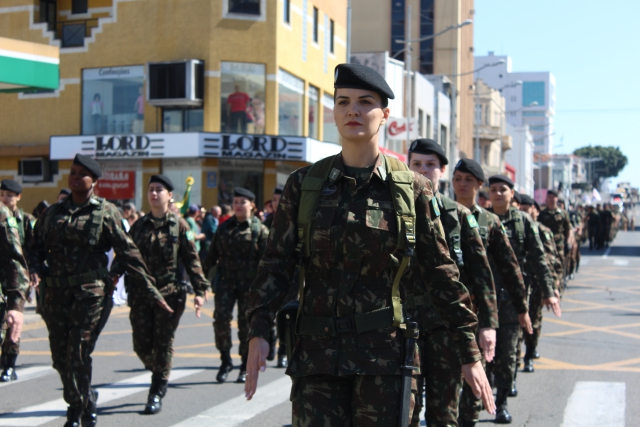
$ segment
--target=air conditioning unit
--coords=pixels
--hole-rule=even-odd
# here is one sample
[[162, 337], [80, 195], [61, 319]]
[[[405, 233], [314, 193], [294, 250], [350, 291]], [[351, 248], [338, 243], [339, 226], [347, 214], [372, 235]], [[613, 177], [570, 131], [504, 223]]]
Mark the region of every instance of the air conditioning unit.
[[48, 181], [50, 178], [49, 160], [45, 158], [28, 158], [19, 160], [19, 175], [22, 175], [22, 182], [39, 182]]
[[173, 106], [198, 107], [203, 105], [204, 85], [204, 61], [192, 59], [179, 61], [159, 62], [148, 63], [147, 96], [148, 103], [155, 106]]

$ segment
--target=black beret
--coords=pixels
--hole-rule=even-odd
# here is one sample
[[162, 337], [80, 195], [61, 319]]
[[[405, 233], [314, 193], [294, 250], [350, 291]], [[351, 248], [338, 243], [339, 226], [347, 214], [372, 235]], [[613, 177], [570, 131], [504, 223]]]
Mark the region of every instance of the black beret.
[[169, 178], [165, 176], [160, 174], [155, 174], [157, 175], [152, 175], [149, 181], [149, 184], [154, 183], [158, 183], [163, 185], [170, 192], [174, 190], [174, 186], [172, 182]]
[[478, 193], [478, 197], [483, 197], [481, 198], [489, 199], [488, 193], [485, 191], [481, 191]]
[[17, 194], [21, 194], [22, 190], [22, 188], [20, 184], [13, 180], [7, 179], [3, 180], [2, 180], [0, 185], [0, 189], [6, 191], [11, 191]]
[[547, 195], [551, 194], [552, 195], [558, 197], [559, 194], [557, 190], [551, 189], [550, 189], [547, 191]]
[[498, 174], [500, 175], [496, 175], [489, 177], [488, 181], [490, 186], [491, 185], [495, 183], [503, 183], [508, 184], [509, 188], [513, 189], [514, 185], [513, 181], [511, 179], [504, 175]]
[[76, 154], [75, 159], [74, 157], [73, 164], [81, 166], [88, 170], [96, 179], [101, 177], [102, 173], [101, 169], [99, 165], [93, 158], [80, 154]]
[[431, 139], [418, 139], [413, 141], [409, 149], [409, 153], [428, 154], [433, 154], [437, 155], [440, 159], [442, 165], [448, 165], [448, 160], [442, 147], [435, 141]]
[[518, 204], [522, 204], [522, 200], [521, 196], [519, 192], [515, 191], [514, 193], [514, 197], [513, 198]]
[[273, 195], [274, 194], [283, 194], [283, 189], [285, 188], [281, 185], [279, 185], [275, 187]]
[[458, 171], [471, 174], [477, 179], [481, 181], [485, 181], [484, 173], [482, 167], [475, 161], [469, 158], [465, 158], [460, 160], [456, 165], [454, 171]]
[[350, 88], [368, 90], [376, 92], [383, 98], [394, 99], [395, 95], [383, 77], [376, 71], [368, 66], [352, 63], [339, 64], [335, 67], [334, 82], [334, 88]]
[[536, 203], [534, 199], [531, 197], [527, 195], [523, 194], [520, 195], [521, 200], [520, 204], [529, 205], [533, 205]]
[[247, 189], [241, 187], [237, 187], [234, 191], [234, 197], [244, 197], [250, 200], [250, 201], [254, 201], [256, 197], [254, 193]]
[[62, 194], [66, 195], [67, 196], [71, 194], [71, 193], [70, 189], [64, 188], [60, 190], [58, 196]]

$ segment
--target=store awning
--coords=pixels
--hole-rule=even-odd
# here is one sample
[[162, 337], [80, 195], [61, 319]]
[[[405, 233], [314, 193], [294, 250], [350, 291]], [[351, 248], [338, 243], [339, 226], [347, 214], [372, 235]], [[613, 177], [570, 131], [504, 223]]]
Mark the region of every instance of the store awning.
[[22, 41], [0, 37], [0, 92], [30, 92], [44, 90], [54, 90], [58, 88], [59, 82], [59, 47]]

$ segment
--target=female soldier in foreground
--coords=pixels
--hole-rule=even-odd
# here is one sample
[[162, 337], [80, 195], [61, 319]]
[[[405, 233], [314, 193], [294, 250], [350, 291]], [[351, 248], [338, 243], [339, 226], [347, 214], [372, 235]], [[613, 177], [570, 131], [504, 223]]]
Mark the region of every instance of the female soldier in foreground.
[[[107, 252], [112, 248], [127, 267], [127, 271], [134, 276], [140, 293], [156, 303], [166, 311], [172, 311], [154, 285], [154, 281], [142, 259], [140, 253], [124, 230], [121, 216], [114, 205], [93, 194], [94, 185], [101, 176], [101, 170], [97, 162], [91, 158], [78, 154], [74, 159], [68, 179], [71, 195], [47, 209], [36, 224], [34, 258], [28, 265], [41, 276], [40, 291], [42, 316], [47, 326], [53, 365], [62, 379], [64, 400], [69, 404], [66, 427], [79, 427], [81, 417], [83, 427], [95, 426], [97, 422], [97, 392], [91, 388], [92, 361], [91, 356], [97, 340], [110, 312], [111, 295], [115, 285], [107, 270]], [[49, 271], [43, 274], [46, 262]]]
[[[381, 76], [371, 68], [356, 64], [341, 64], [336, 67], [334, 117], [342, 139], [342, 153], [316, 164], [326, 172], [321, 179], [316, 169], [304, 168], [293, 173], [286, 184], [257, 277], [252, 286], [249, 311], [249, 355], [245, 393], [249, 400], [255, 395], [259, 371], [264, 371], [269, 347], [267, 340], [274, 317], [288, 291], [297, 259], [296, 246], [301, 250], [300, 273], [305, 281], [297, 325], [298, 336], [287, 372], [294, 380], [292, 394], [293, 426], [399, 425], [402, 372], [402, 326], [406, 326], [401, 311], [397, 272], [405, 267], [414, 243], [422, 274], [429, 277], [431, 296], [444, 321], [449, 322], [464, 363], [463, 372], [477, 394], [482, 396], [488, 410], [494, 411], [491, 390], [479, 360], [480, 356], [474, 335], [477, 318], [465, 305], [470, 303], [468, 291], [458, 281], [458, 272], [438, 231], [441, 227], [437, 211], [431, 204], [433, 193], [430, 182], [417, 174], [407, 171], [406, 166], [381, 155], [378, 147], [379, 129], [389, 116], [387, 101], [395, 95]], [[310, 210], [310, 224], [299, 221], [299, 213]], [[396, 219], [400, 204], [412, 214]], [[309, 210], [308, 199], [315, 197], [315, 209]], [[399, 201], [392, 197], [409, 196]]]
[[[160, 412], [166, 391], [172, 364], [174, 336], [186, 303], [186, 284], [180, 276], [179, 263], [183, 264], [196, 293], [195, 302], [196, 316], [200, 317], [200, 310], [206, 297], [208, 283], [204, 276], [194, 241], [194, 235], [186, 221], [168, 209], [174, 187], [170, 179], [162, 175], [152, 175], [148, 187], [148, 199], [152, 212], [136, 221], [129, 232], [154, 278], [156, 287], [174, 312], [168, 313], [149, 301], [146, 295], [137, 288], [128, 284], [132, 281], [127, 280], [134, 350], [146, 368], [152, 372], [152, 381], [144, 414], [155, 414]], [[120, 257], [116, 257], [111, 269], [112, 276], [118, 276], [124, 273], [125, 266]]]

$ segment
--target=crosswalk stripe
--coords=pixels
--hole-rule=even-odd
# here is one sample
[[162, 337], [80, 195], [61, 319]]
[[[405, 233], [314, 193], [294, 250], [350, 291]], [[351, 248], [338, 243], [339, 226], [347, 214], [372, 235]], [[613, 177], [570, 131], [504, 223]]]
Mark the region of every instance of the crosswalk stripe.
[[50, 366], [34, 366], [26, 368], [18, 368], [16, 371], [18, 376], [18, 380], [4, 383], [0, 383], [0, 388], [5, 387], [16, 384], [19, 384], [26, 381], [48, 375], [54, 372], [53, 368]]
[[[0, 426], [38, 426], [49, 422], [66, 415], [67, 403], [62, 399], [58, 399], [52, 401], [24, 408], [12, 413], [0, 415]], [[150, 373], [146, 373], [141, 375], [123, 380], [103, 387], [97, 388], [99, 392], [98, 407], [103, 404], [141, 392], [149, 390]], [[169, 381], [175, 381], [204, 371], [204, 369], [177, 369], [172, 371]]]
[[291, 379], [287, 376], [272, 382], [259, 388], [251, 401], [246, 401], [244, 394], [215, 406], [193, 417], [183, 421], [171, 427], [208, 427], [214, 425], [217, 427], [235, 427], [257, 415], [289, 400], [291, 385]]
[[565, 409], [562, 427], [625, 427], [625, 403], [626, 383], [600, 382], [585, 382], [581, 381], [576, 383], [572, 394]]

